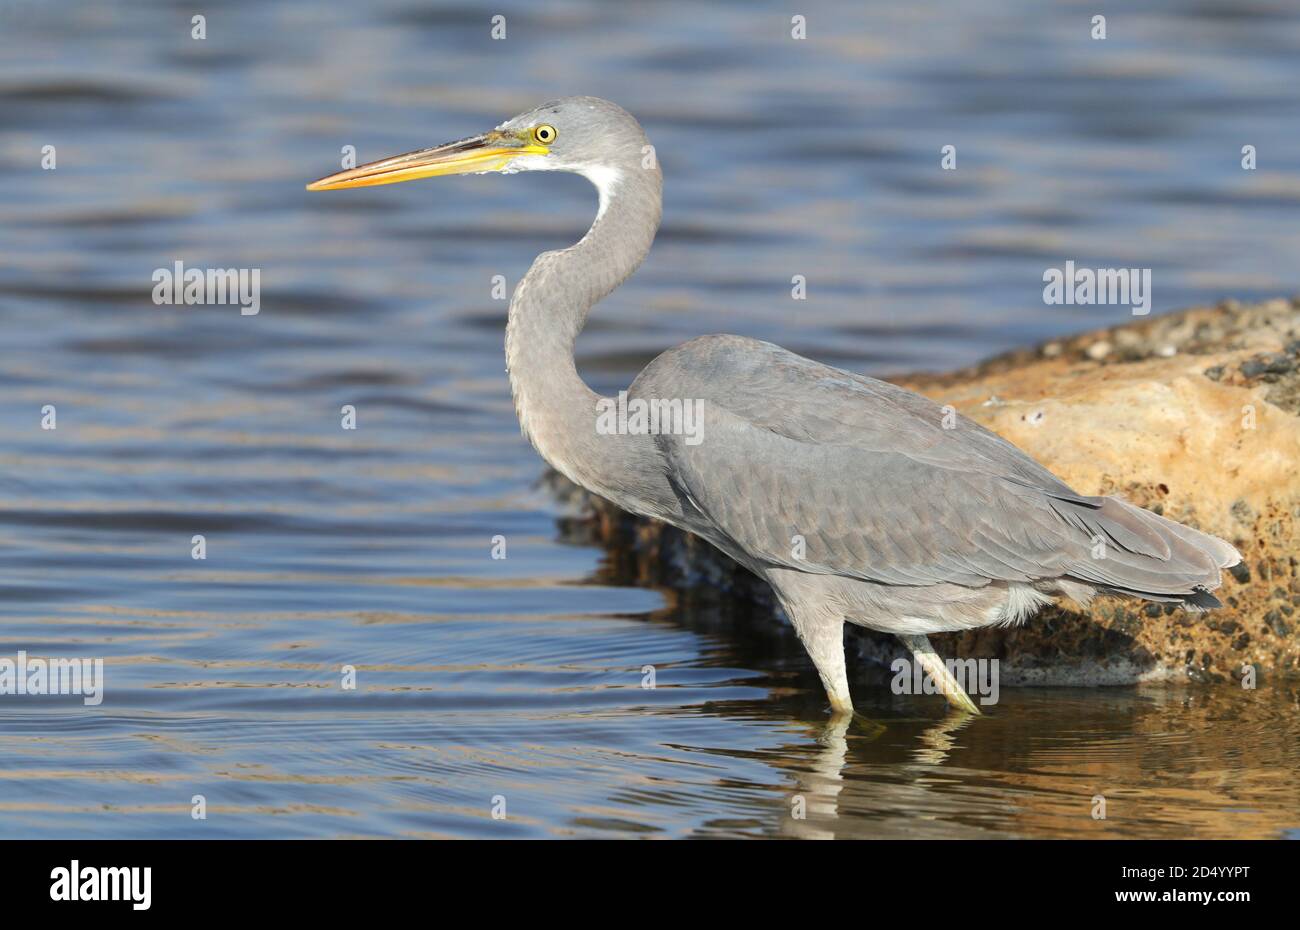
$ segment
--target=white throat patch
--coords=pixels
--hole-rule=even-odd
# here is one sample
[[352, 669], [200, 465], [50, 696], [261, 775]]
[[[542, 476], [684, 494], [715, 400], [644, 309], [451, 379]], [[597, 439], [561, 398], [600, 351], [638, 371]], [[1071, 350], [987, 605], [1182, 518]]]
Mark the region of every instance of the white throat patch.
[[596, 220], [599, 220], [606, 210], [610, 200], [623, 180], [622, 172], [617, 168], [610, 166], [588, 166], [581, 169], [580, 173], [591, 181], [598, 191], [599, 197], [599, 205]]

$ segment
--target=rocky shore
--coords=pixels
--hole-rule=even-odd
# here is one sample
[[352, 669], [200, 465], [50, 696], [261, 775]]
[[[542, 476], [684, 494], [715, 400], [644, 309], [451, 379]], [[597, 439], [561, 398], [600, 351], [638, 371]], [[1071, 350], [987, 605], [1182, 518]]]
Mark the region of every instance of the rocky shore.
[[[1233, 542], [1245, 557], [1218, 592], [1225, 609], [1202, 614], [1126, 599], [1098, 598], [1085, 613], [1057, 604], [1024, 625], [932, 637], [940, 654], [999, 659], [1004, 684], [1116, 684], [1159, 679], [1240, 680], [1248, 665], [1262, 678], [1300, 673], [1300, 298], [1247, 305], [1229, 302], [1097, 330], [1002, 355], [952, 373], [912, 375], [890, 379], [963, 413], [1018, 445], [1083, 494], [1113, 494]], [[748, 603], [760, 618], [782, 623], [766, 585], [708, 545], [673, 528], [624, 513], [553, 475], [547, 482], [574, 506], [585, 535], [607, 546], [629, 581], [691, 592], [709, 591]], [[868, 662], [887, 662], [901, 650], [892, 637], [854, 629], [859, 655]]]

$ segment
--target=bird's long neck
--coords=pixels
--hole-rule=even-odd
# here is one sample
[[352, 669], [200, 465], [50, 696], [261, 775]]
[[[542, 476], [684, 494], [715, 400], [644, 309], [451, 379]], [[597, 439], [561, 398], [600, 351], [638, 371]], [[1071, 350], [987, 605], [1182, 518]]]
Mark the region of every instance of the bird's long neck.
[[603, 435], [596, 429], [599, 397], [578, 377], [573, 349], [591, 308], [633, 273], [648, 253], [660, 220], [662, 180], [658, 166], [644, 167], [638, 159], [587, 173], [600, 192], [600, 210], [588, 234], [571, 248], [541, 254], [516, 288], [510, 306], [506, 340], [507, 365], [517, 414], [523, 431], [547, 462], [574, 482], [627, 508], [646, 511], [636, 503], [663, 491], [663, 481], [651, 467], [656, 452], [646, 435]]

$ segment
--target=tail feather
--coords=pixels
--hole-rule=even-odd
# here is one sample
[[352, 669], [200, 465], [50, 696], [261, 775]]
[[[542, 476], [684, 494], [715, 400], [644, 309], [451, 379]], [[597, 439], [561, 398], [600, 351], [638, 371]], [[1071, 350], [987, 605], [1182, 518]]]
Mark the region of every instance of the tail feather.
[[1088, 506], [1079, 506], [1066, 501], [1051, 501], [1053, 508], [1069, 522], [1092, 536], [1105, 538], [1126, 551], [1160, 560], [1169, 560], [1171, 552], [1167, 537], [1139, 515], [1146, 512], [1133, 508], [1112, 506], [1121, 502], [1113, 498], [1091, 499]]
[[1207, 591], [1197, 591], [1183, 601], [1188, 608], [1198, 610], [1206, 610], [1220, 608], [1223, 606], [1222, 602], [1216, 597]]
[[1069, 576], [1106, 590], [1154, 601], [1180, 603], [1190, 610], [1205, 610], [1223, 606], [1211, 593], [1221, 585], [1220, 569], [1232, 567], [1242, 560], [1237, 550], [1225, 541], [1114, 498], [1090, 498], [1084, 506], [1068, 501], [1053, 502], [1053, 506], [1069, 523], [1089, 533], [1090, 539], [1107, 541], [1104, 558], [1081, 560], [1070, 567]]

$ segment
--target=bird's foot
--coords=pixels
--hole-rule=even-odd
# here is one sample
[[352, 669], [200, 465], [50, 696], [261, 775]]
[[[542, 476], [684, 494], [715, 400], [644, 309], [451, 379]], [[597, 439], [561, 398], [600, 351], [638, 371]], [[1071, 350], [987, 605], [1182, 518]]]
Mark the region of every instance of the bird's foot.
[[838, 707], [833, 705], [828, 725], [828, 730], [841, 737], [849, 734], [874, 739], [883, 734], [886, 729], [886, 725], [851, 708]]
[[885, 724], [856, 711], [852, 713], [849, 729], [857, 735], [873, 740], [883, 735], [887, 728]]
[[950, 706], [951, 711], [964, 715], [982, 716], [982, 712], [969, 695], [958, 685], [954, 684], [952, 690], [945, 690], [944, 695]]

